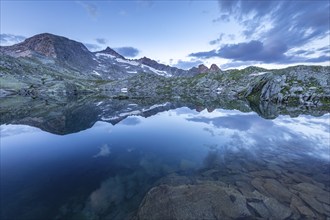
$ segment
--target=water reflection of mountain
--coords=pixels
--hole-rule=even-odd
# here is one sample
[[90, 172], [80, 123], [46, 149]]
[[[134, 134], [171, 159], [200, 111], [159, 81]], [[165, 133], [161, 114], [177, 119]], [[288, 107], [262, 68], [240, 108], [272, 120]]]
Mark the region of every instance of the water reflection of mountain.
[[272, 102], [252, 103], [241, 100], [234, 100], [223, 97], [214, 97], [199, 95], [187, 97], [143, 97], [124, 99], [115, 99], [107, 97], [92, 97], [88, 96], [80, 97], [75, 97], [71, 99], [59, 100], [51, 100], [33, 99], [29, 97], [7, 97], [1, 99], [0, 114], [0, 124], [22, 124], [37, 127], [43, 130], [51, 133], [63, 135], [78, 132], [89, 128], [93, 126], [95, 122], [100, 121], [108, 122], [114, 125], [131, 115], [138, 115], [144, 117], [149, 117], [158, 113], [182, 107], [187, 107], [195, 110], [199, 112], [205, 109], [210, 112], [217, 108], [228, 109], [235, 109], [244, 112], [255, 112], [262, 117], [268, 119], [272, 119], [282, 115], [288, 115], [295, 117], [301, 114], [320, 116], [330, 111], [322, 106], [317, 107], [299, 106], [290, 106], [278, 105]]

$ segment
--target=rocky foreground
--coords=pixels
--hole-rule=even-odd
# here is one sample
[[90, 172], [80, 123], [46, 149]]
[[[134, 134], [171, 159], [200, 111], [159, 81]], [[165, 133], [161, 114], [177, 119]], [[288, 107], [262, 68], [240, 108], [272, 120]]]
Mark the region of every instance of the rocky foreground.
[[[330, 215], [330, 202], [329, 169], [325, 163], [321, 170], [308, 166], [305, 170], [301, 170], [303, 161], [299, 161], [295, 159], [288, 160], [287, 158], [281, 156], [270, 158], [268, 154], [268, 160], [250, 161], [243, 157], [237, 161], [227, 161], [223, 166], [219, 166], [202, 170], [195, 176], [181, 176], [174, 174], [166, 177], [158, 181], [158, 185], [149, 190], [140, 205], [137, 215], [135, 219], [230, 219], [328, 219]], [[265, 155], [258, 155], [261, 157], [267, 156]]]

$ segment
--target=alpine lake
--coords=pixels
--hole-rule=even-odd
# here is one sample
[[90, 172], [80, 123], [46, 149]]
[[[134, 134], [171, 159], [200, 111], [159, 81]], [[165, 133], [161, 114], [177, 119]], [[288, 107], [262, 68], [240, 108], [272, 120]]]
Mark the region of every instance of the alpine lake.
[[222, 97], [192, 97], [157, 97], [129, 98], [79, 97], [62, 100], [49, 100], [20, 96], [2, 98], [0, 107], [1, 127], [1, 200], [0, 219], [5, 220], [83, 219], [87, 220], [122, 219], [270, 219], [330, 219], [330, 116], [328, 108], [303, 106], [285, 106], [272, 103], [252, 103], [242, 100], [227, 100]]

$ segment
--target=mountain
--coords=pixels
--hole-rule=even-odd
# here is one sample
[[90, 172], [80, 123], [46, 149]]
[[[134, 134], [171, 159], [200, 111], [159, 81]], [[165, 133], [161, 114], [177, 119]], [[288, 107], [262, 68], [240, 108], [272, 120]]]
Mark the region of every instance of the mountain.
[[74, 72], [78, 75], [88, 78], [92, 78], [108, 80], [113, 80], [126, 78], [139, 73], [150, 73], [167, 77], [187, 77], [195, 75], [199, 73], [195, 71], [184, 70], [159, 63], [146, 57], [140, 59], [132, 60], [127, 59], [109, 47], [101, 51], [95, 52], [90, 52], [82, 43], [63, 37], [47, 33], [39, 34], [27, 39], [23, 42], [12, 46], [8, 46], [0, 47], [0, 52], [4, 57], [4, 55], [16, 58], [30, 58], [30, 60], [39, 62], [46, 66], [44, 68], [52, 67], [52, 69], [56, 71], [65, 70]]
[[105, 47], [107, 48], [101, 51], [95, 52], [93, 53], [96, 54], [104, 54], [112, 56], [116, 58], [125, 59], [125, 57], [121, 55], [114, 50], [109, 47]]
[[56, 62], [57, 65], [61, 65], [70, 69], [71, 68], [78, 71], [90, 71], [96, 63], [94, 59], [93, 60], [94, 55], [81, 43], [74, 41], [64, 37], [54, 35], [52, 34], [47, 33], [43, 34], [39, 34], [27, 39], [23, 42], [12, 46], [1, 47], [0, 51], [8, 55], [15, 57], [33, 57], [38, 59], [44, 64]]
[[166, 72], [171, 76], [187, 77], [196, 75], [200, 73], [201, 72], [192, 71], [191, 69], [189, 70], [185, 70], [174, 67], [172, 67], [168, 65], [161, 64], [156, 61], [146, 57], [142, 57], [144, 58], [137, 59], [136, 61], [144, 65], [146, 65], [155, 69]]

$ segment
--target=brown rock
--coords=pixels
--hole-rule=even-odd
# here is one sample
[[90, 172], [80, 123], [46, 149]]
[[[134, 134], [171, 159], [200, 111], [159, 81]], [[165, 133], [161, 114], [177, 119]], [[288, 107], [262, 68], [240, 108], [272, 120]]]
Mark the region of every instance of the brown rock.
[[291, 187], [296, 190], [298, 190], [297, 191], [305, 194], [315, 198], [320, 202], [330, 205], [330, 193], [326, 191], [314, 184], [308, 183], [301, 183]]
[[265, 190], [275, 198], [280, 201], [290, 203], [292, 194], [288, 189], [284, 187], [281, 183], [274, 179], [267, 179], [266, 178], [265, 183], [263, 186]]
[[209, 72], [208, 66], [207, 68], [204, 64], [200, 64], [198, 67], [198, 72], [201, 73], [205, 73]]
[[292, 196], [290, 207], [292, 210], [296, 211], [300, 214], [308, 218], [314, 218], [316, 217], [314, 213], [310, 208], [306, 207], [302, 200], [298, 197], [296, 196]]
[[248, 205], [264, 219], [266, 219], [270, 217], [271, 216], [270, 213], [266, 207], [262, 202], [248, 202]]
[[270, 198], [266, 198], [263, 202], [268, 209], [272, 217], [270, 218], [275, 219], [285, 219], [289, 218], [292, 215], [292, 211], [287, 207], [279, 203], [276, 199]]
[[251, 185], [256, 189], [263, 194], [268, 195], [266, 196], [270, 196], [268, 192], [264, 189], [263, 185], [264, 183], [263, 179], [259, 178], [255, 178], [251, 181]]
[[212, 64], [209, 70], [211, 73], [216, 73], [222, 71], [220, 69], [216, 64]]
[[325, 211], [321, 203], [317, 201], [314, 197], [308, 194], [303, 193], [299, 193], [299, 197], [313, 209], [317, 211], [317, 212], [321, 214], [325, 214]]
[[223, 187], [215, 184], [207, 183], [203, 183], [205, 184], [193, 185], [171, 186], [163, 185], [153, 188], [147, 193], [140, 206], [138, 213], [138, 219], [185, 219], [189, 220], [198, 219], [223, 219], [248, 217], [252, 215], [246, 207], [246, 200], [237, 190], [227, 187]]
[[277, 177], [276, 174], [269, 170], [260, 170], [262, 171], [258, 171], [250, 172], [251, 175], [257, 177], [264, 177], [275, 178]]

